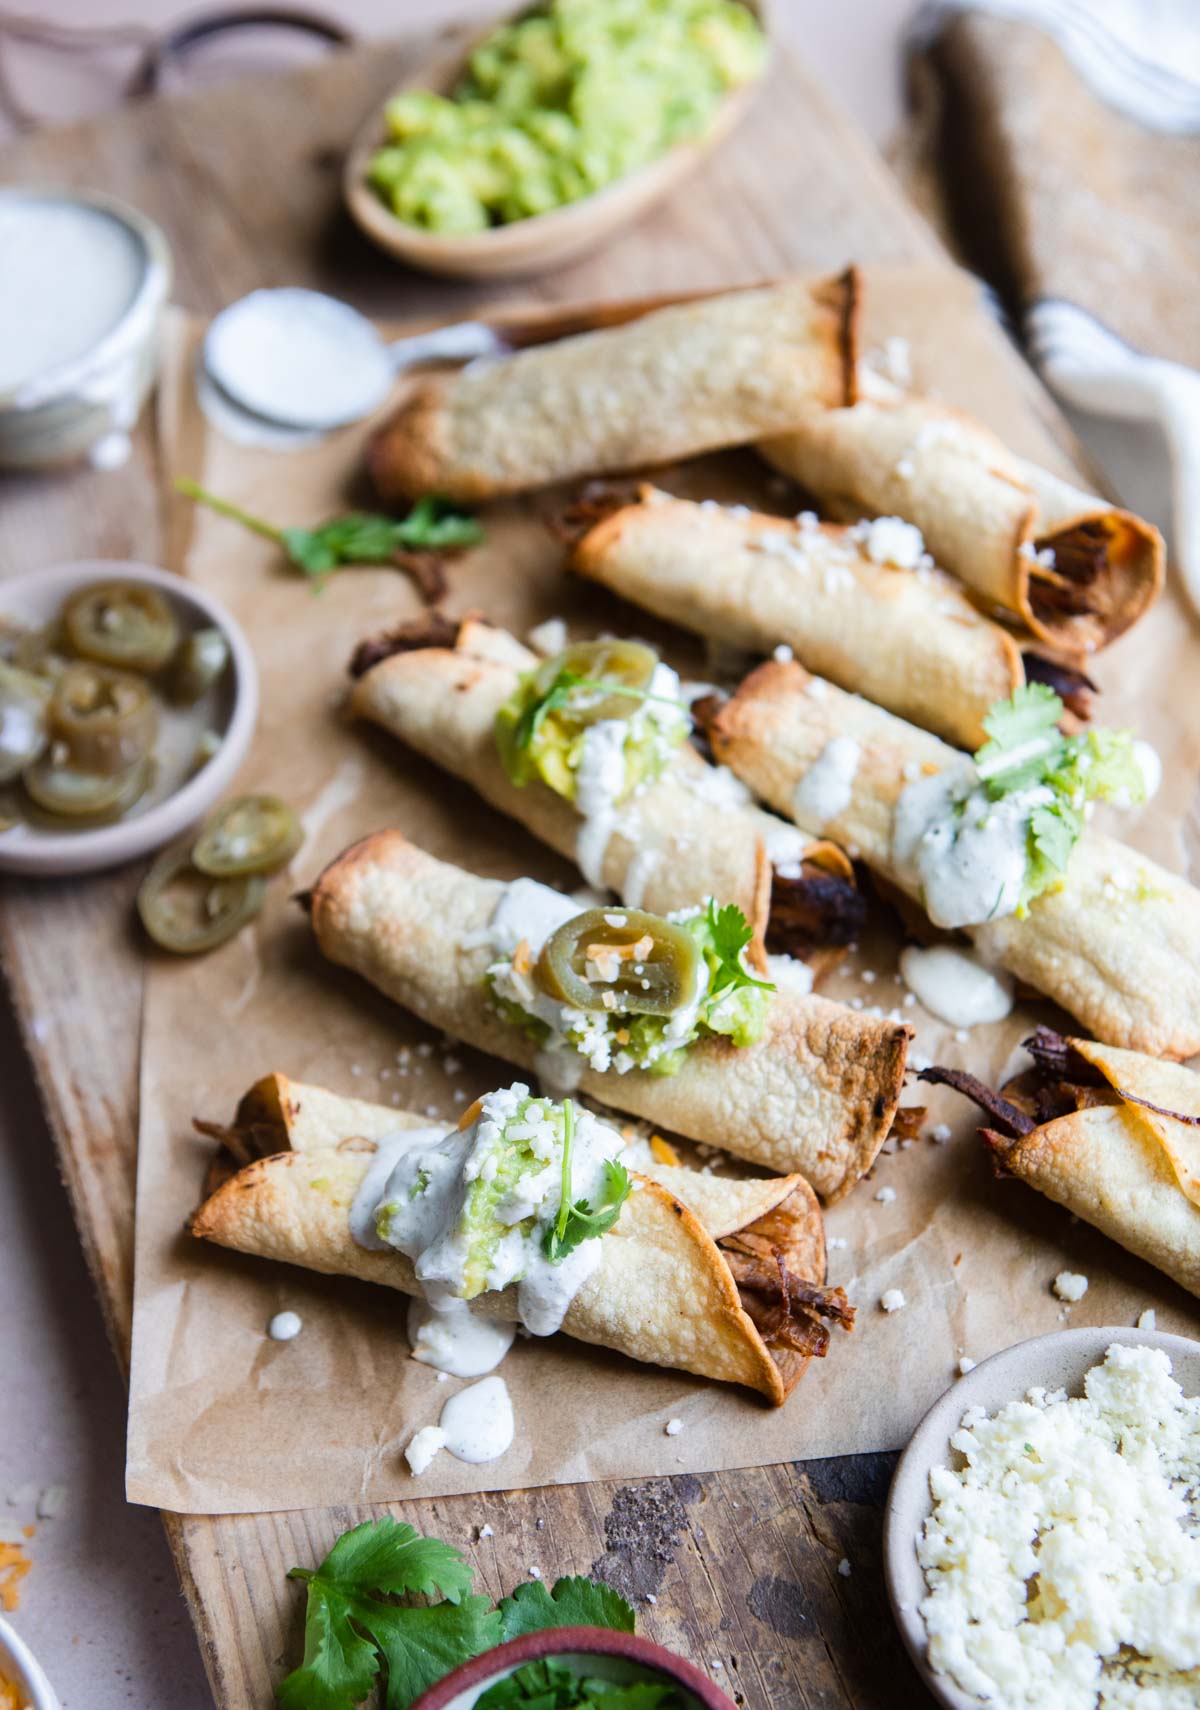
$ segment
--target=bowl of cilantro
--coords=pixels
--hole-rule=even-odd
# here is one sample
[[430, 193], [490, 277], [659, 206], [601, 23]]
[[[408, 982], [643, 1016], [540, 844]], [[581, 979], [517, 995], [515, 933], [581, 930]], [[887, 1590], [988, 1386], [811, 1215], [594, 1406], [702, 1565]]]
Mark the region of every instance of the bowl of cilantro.
[[435, 1684], [412, 1706], [412, 1710], [524, 1710], [553, 1705], [554, 1710], [733, 1710], [732, 1701], [692, 1664], [634, 1633], [580, 1625], [525, 1634], [469, 1661]]

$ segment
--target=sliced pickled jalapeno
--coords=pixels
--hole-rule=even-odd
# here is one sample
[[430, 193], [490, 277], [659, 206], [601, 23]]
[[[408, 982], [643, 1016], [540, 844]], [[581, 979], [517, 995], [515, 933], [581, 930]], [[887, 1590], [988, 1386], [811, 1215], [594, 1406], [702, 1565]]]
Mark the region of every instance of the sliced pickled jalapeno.
[[271, 795], [248, 795], [227, 803], [202, 831], [192, 853], [194, 865], [205, 874], [220, 877], [272, 872], [285, 865], [298, 850], [303, 839], [303, 832], [296, 814], [286, 803]]
[[63, 630], [70, 648], [81, 657], [105, 665], [138, 671], [158, 672], [176, 650], [179, 638], [177, 621], [166, 600], [155, 588], [139, 583], [117, 581], [88, 585], [70, 598], [63, 609]]
[[125, 771], [113, 775], [82, 771], [70, 764], [57, 761], [51, 753], [23, 771], [22, 780], [30, 800], [47, 814], [71, 819], [106, 823], [123, 815], [144, 795], [154, 776], [154, 762], [147, 756]]
[[[536, 670], [534, 685], [539, 701], [573, 678], [582, 679], [563, 708], [569, 721], [582, 727], [605, 720], [629, 717], [637, 708], [650, 685], [659, 658], [652, 649], [640, 643], [622, 640], [601, 640], [576, 643], [544, 663]], [[612, 686], [606, 695], [600, 685]]]
[[230, 655], [228, 640], [220, 629], [208, 628], [194, 631], [180, 642], [171, 666], [168, 689], [171, 700], [179, 706], [192, 706], [218, 681], [227, 667]]
[[0, 785], [12, 781], [39, 757], [47, 744], [49, 735], [48, 712], [51, 692], [49, 685], [37, 676], [9, 664], [0, 663]]
[[158, 732], [158, 716], [150, 688], [144, 679], [82, 660], [67, 667], [55, 685], [50, 707], [51, 736], [66, 745], [70, 764], [79, 771], [105, 775], [123, 774], [150, 753]]
[[164, 851], [153, 863], [139, 889], [137, 899], [138, 914], [150, 938], [163, 949], [179, 955], [198, 954], [212, 949], [227, 941], [259, 913], [266, 893], [266, 879], [254, 874], [217, 879], [198, 870], [193, 864], [191, 847], [186, 842]]
[[669, 1016], [691, 1003], [697, 995], [700, 978], [700, 955], [691, 936], [683, 927], [645, 911], [617, 908], [588, 910], [561, 925], [544, 944], [537, 965], [537, 983], [552, 997], [581, 1010]]

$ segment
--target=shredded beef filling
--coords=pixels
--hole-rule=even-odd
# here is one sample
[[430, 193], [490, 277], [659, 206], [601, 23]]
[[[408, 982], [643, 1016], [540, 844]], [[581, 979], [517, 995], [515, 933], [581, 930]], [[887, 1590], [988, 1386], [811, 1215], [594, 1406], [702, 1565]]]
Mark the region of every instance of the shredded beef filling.
[[1100, 621], [1101, 632], [1112, 612], [1115, 593], [1109, 555], [1113, 529], [1105, 519], [1096, 519], [1035, 542], [1035, 551], [1051, 550], [1054, 555], [1054, 566], [1031, 566], [1029, 598], [1036, 615], [1044, 620], [1093, 617]]
[[850, 881], [827, 871], [814, 861], [804, 860], [799, 877], [774, 873], [766, 935], [767, 950], [803, 958], [817, 947], [845, 947], [861, 934], [866, 918], [866, 900]]
[[359, 644], [352, 657], [348, 668], [350, 676], [357, 680], [376, 665], [396, 654], [428, 648], [453, 648], [460, 628], [460, 620], [450, 618], [441, 611], [434, 610], [419, 618], [402, 623], [394, 628]]
[[1060, 698], [1067, 709], [1084, 723], [1092, 717], [1092, 696], [1098, 692], [1095, 683], [1081, 671], [1061, 662], [1031, 651], [1025, 651], [1022, 656], [1027, 683], [1042, 683], [1052, 689]]
[[585, 484], [565, 509], [548, 517], [545, 523], [553, 537], [566, 547], [573, 549], [597, 525], [618, 511], [638, 501], [639, 483], [598, 479]]
[[745, 1309], [769, 1348], [789, 1350], [804, 1356], [824, 1357], [831, 1337], [824, 1319], [851, 1331], [856, 1315], [842, 1288], [828, 1288], [795, 1276], [788, 1268], [783, 1252], [749, 1233], [738, 1233], [718, 1243], [739, 1289]]

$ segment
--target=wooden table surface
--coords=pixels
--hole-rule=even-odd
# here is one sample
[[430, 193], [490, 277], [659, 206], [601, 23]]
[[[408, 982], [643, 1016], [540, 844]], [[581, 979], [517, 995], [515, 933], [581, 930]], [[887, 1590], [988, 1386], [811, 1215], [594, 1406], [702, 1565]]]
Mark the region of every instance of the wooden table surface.
[[[105, 188], [132, 201], [166, 228], [176, 255], [176, 300], [207, 313], [259, 284], [307, 283], [340, 294], [372, 314], [455, 316], [499, 295], [592, 299], [734, 282], [858, 260], [936, 259], [940, 251], [858, 131], [830, 106], [785, 50], [753, 115], [731, 143], [667, 205], [596, 257], [520, 287], [490, 293], [404, 274], [360, 239], [338, 207], [338, 157], [365, 110], [428, 52], [429, 42], [355, 50], [288, 77], [141, 106], [74, 129], [36, 134], [0, 155], [0, 182], [51, 180]], [[605, 1577], [637, 1602], [641, 1631], [697, 1660], [742, 1705], [904, 1710], [930, 1702], [900, 1646], [886, 1603], [880, 1563], [881, 1512], [893, 1458], [873, 1455], [723, 1474], [395, 1504], [390, 1511], [468, 1548], [485, 1588], [497, 1596], [525, 1577], [531, 1561]], [[0, 950], [118, 1360], [127, 1365], [132, 1303], [132, 1245], [139, 1033], [144, 967], [130, 921], [138, 869], [50, 885], [6, 878], [0, 891]], [[256, 1517], [164, 1518], [218, 1704], [267, 1710], [274, 1685], [299, 1654], [301, 1596], [283, 1575], [293, 1563], [312, 1564], [341, 1530], [377, 1511], [351, 1508]], [[145, 430], [125, 470], [5, 481], [0, 515], [0, 575], [74, 556], [158, 558], [160, 531], [150, 434]], [[474, 1542], [485, 1521], [495, 1535]]]

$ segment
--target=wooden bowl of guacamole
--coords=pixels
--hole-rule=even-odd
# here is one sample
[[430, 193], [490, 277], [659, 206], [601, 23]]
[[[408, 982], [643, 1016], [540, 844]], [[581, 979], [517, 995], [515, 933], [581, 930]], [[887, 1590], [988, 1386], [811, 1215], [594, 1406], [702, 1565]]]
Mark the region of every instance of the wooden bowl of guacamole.
[[370, 238], [398, 259], [425, 270], [452, 276], [514, 276], [557, 265], [590, 249], [672, 189], [735, 127], [762, 79], [770, 50], [761, 0], [594, 0], [584, 8], [569, 0], [544, 0], [487, 31], [437, 71], [429, 87], [403, 87], [370, 116], [352, 146], [345, 166], [344, 193], [352, 216]]

